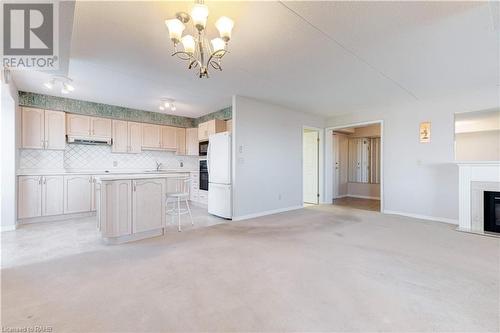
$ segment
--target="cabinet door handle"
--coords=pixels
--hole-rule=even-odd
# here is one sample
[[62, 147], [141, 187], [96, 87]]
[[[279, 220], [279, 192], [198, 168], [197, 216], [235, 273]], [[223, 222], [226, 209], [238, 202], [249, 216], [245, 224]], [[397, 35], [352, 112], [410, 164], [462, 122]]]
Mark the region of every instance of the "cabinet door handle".
[[39, 179], [38, 183], [39, 183], [40, 186], [42, 183], [42, 176], [40, 176]]
[[135, 193], [136, 189], [136, 183], [137, 182], [133, 181], [133, 190]]
[[43, 176], [43, 184], [46, 184], [46, 178], [47, 177]]

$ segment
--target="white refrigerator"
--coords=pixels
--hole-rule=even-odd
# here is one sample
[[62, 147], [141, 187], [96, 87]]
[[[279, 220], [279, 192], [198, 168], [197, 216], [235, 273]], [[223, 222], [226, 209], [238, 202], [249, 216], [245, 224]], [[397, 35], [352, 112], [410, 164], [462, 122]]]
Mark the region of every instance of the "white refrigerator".
[[231, 141], [231, 134], [227, 132], [212, 134], [209, 138], [209, 144], [207, 152], [207, 165], [209, 177], [208, 196], [208, 213], [227, 219], [232, 219], [232, 198], [231, 155], [232, 148]]

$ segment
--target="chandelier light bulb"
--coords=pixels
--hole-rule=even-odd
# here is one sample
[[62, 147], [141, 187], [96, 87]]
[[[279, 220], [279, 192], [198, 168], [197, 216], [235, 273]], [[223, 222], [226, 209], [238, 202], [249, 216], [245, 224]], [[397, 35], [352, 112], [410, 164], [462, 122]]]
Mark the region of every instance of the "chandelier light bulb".
[[185, 52], [189, 54], [194, 54], [195, 50], [195, 45], [196, 43], [194, 37], [190, 35], [185, 35], [187, 36], [182, 37], [181, 41], [183, 45], [184, 49]]
[[193, 19], [193, 23], [198, 31], [201, 31], [205, 29], [209, 12], [207, 6], [203, 4], [195, 4], [192, 9], [191, 14], [191, 18]]
[[49, 89], [52, 89], [53, 87], [53, 82], [51, 81], [44, 83], [44, 86]]
[[159, 110], [164, 111], [165, 109], [161, 104], [159, 107]]
[[63, 85], [66, 90], [70, 92], [74, 91], [75, 90], [74, 86], [68, 83], [64, 83]]
[[221, 38], [226, 42], [228, 42], [231, 38], [231, 33], [234, 26], [234, 21], [226, 16], [222, 16], [216, 21], [215, 25], [219, 32]]
[[172, 111], [176, 111], [176, 107], [175, 104], [172, 103], [171, 105], [171, 109]]
[[211, 40], [212, 48], [214, 53], [225, 49], [225, 41], [221, 38], [215, 38]]
[[176, 19], [170, 19], [165, 21], [165, 23], [169, 31], [169, 36], [172, 41], [176, 44], [181, 40], [182, 34], [185, 29], [185, 26], [179, 19], [175, 18]]
[[169, 108], [170, 106], [170, 102], [169, 101], [165, 101], [164, 104], [164, 108]]
[[61, 93], [63, 94], [67, 94], [70, 92], [63, 86], [62, 90], [61, 88]]

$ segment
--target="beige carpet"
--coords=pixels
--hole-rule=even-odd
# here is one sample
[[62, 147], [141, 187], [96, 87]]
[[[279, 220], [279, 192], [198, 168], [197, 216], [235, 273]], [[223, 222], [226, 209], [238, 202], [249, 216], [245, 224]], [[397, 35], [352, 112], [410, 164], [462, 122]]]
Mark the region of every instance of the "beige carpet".
[[[178, 233], [173, 231], [162, 237], [120, 246], [96, 247], [91, 251], [60, 248], [69, 255], [49, 256], [47, 260], [24, 261], [2, 269], [2, 327], [19, 327], [39, 325], [52, 326], [54, 332], [225, 331], [499, 331], [499, 290], [500, 240], [457, 232], [453, 226], [340, 207], [324, 206], [295, 211], [252, 220], [222, 224]], [[31, 247], [29, 243], [16, 245]]]

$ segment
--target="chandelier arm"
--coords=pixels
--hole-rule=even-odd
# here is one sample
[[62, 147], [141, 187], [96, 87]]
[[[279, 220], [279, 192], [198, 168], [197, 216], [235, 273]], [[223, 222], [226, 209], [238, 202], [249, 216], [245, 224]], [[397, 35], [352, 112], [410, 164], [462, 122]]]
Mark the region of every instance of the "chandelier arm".
[[[219, 59], [221, 59], [225, 54], [229, 52], [230, 51], [224, 50], [219, 50], [217, 51], [216, 51], [211, 54], [207, 63], [210, 64], [216, 69], [222, 70], [219, 64], [217, 64], [219, 68], [214, 67], [212, 64], [213, 60], [211, 60], [215, 57]], [[219, 53], [220, 55], [220, 56], [218, 55]]]
[[[196, 62], [201, 68], [201, 64], [200, 61], [191, 54], [183, 51], [177, 51], [172, 54], [172, 56], [176, 56], [176, 55], [182, 60], [190, 60], [191, 58], [191, 61], [190, 65], [194, 62]], [[184, 56], [188, 57], [186, 58], [180, 57], [182, 56], [180, 55]]]

